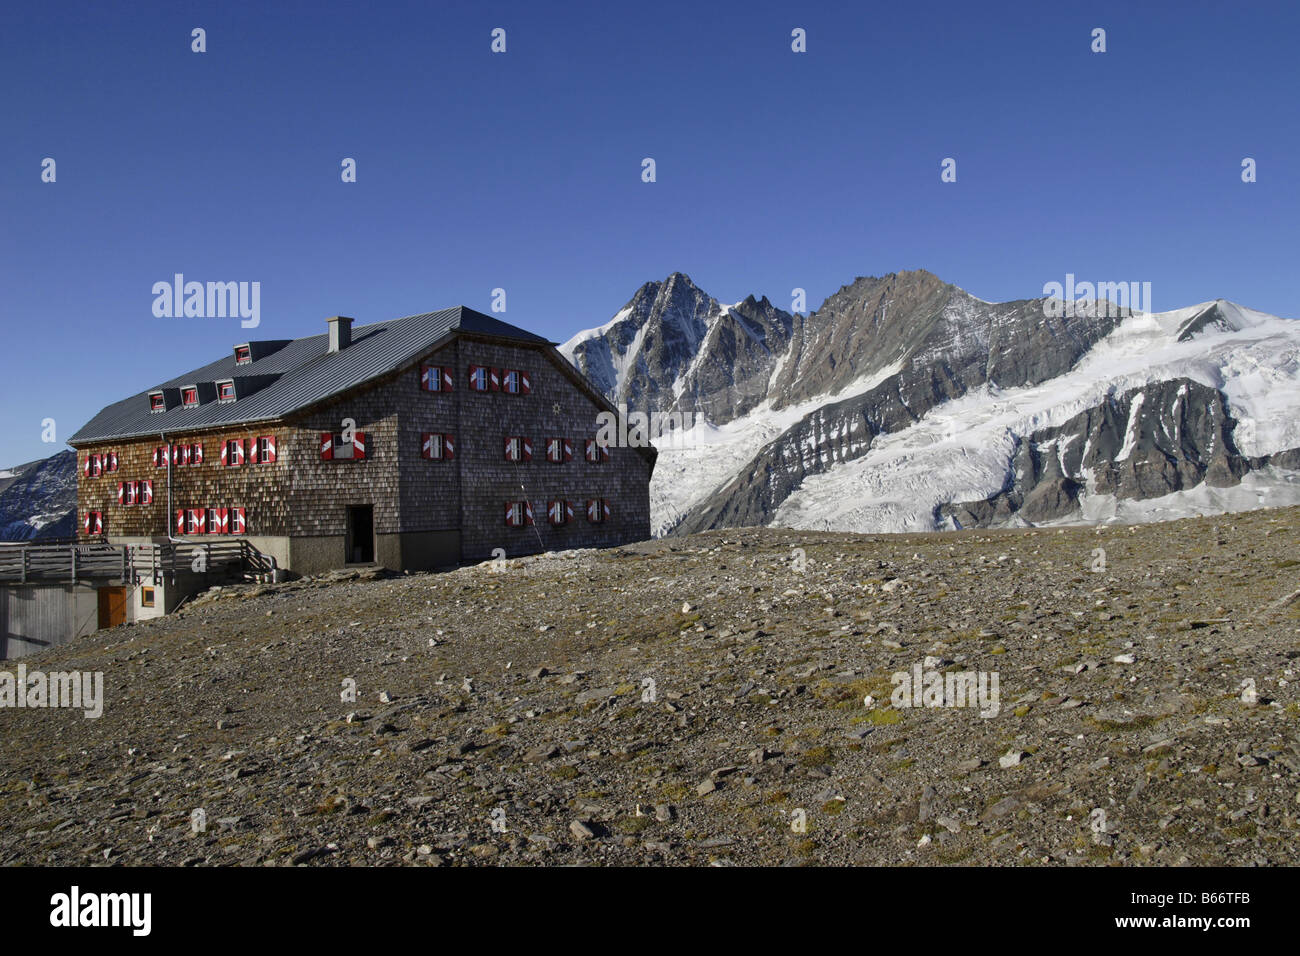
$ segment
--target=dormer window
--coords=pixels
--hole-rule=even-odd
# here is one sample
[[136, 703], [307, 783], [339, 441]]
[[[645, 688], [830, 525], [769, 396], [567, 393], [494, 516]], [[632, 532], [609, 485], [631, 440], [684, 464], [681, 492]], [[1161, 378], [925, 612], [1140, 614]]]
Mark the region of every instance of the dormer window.
[[234, 348], [235, 359], [237, 364], [247, 364], [251, 362], [251, 347], [248, 345], [239, 345]]
[[218, 400], [223, 402], [234, 401], [236, 397], [235, 388], [233, 381], [217, 382]]
[[166, 407], [165, 398], [162, 392], [154, 392], [149, 394], [150, 408], [151, 412], [158, 412], [165, 411]]
[[197, 406], [199, 403], [198, 388], [193, 386], [182, 388], [181, 394], [183, 406], [188, 407]]

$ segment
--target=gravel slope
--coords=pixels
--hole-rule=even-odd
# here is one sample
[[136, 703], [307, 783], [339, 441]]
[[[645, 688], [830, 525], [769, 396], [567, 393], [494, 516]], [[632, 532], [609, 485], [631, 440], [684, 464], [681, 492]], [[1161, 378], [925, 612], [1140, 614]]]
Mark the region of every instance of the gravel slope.
[[[918, 864], [1293, 864], [1300, 862], [1296, 674], [1300, 664], [1300, 571], [1300, 508], [1132, 527], [870, 536], [761, 529], [720, 531], [601, 552], [574, 552], [430, 575], [347, 581], [348, 576], [218, 591], [165, 620], [112, 629], [25, 662], [30, 669], [103, 671], [107, 704], [99, 720], [64, 710], [0, 709], [0, 863], [5, 864]], [[890, 677], [930, 658], [933, 668], [998, 673], [1001, 712], [986, 719], [970, 708], [892, 706]], [[357, 702], [340, 700], [344, 679], [356, 680]], [[1241, 699], [1248, 678], [1259, 699]]]

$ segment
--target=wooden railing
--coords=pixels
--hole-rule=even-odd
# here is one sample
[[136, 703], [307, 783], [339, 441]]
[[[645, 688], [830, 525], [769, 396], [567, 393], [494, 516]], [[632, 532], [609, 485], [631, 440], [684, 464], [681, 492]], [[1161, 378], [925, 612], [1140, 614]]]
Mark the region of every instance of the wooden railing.
[[274, 559], [263, 554], [243, 539], [217, 541], [175, 542], [113, 545], [105, 543], [61, 545], [14, 543], [0, 543], [0, 582], [17, 583], [44, 581], [114, 580], [134, 584], [148, 577], [181, 573], [200, 573], [206, 575], [255, 575], [273, 572], [276, 568]]

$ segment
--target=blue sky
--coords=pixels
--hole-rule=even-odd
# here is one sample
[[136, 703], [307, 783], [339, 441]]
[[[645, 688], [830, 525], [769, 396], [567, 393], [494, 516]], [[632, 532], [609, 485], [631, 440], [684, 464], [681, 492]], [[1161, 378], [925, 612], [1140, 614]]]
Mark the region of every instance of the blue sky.
[[[326, 316], [345, 313], [364, 323], [462, 303], [488, 312], [494, 287], [507, 290], [507, 320], [558, 340], [608, 319], [642, 283], [681, 269], [723, 302], [761, 293], [789, 309], [791, 288], [805, 288], [811, 308], [855, 277], [923, 267], [989, 301], [1029, 297], [1073, 271], [1082, 281], [1150, 281], [1157, 310], [1223, 297], [1276, 314], [1300, 316], [1295, 282], [1300, 171], [1294, 44], [1300, 20], [1295, 3], [589, 3], [91, 3], [8, 4], [0, 18], [0, 280], [7, 359], [0, 383], [0, 466], [47, 456], [102, 406], [211, 360], [241, 340], [321, 333]], [[261, 327], [247, 331], [233, 318], [155, 318], [151, 287], [180, 271], [188, 280], [261, 282]], [[55, 418], [59, 445], [41, 443], [41, 419]], [[1257, 159], [1258, 183], [1241, 183], [1241, 160]], [[1090, 52], [1092, 28], [1107, 29], [1107, 53]], [[957, 183], [940, 182], [942, 158], [957, 159]], [[342, 158], [356, 158], [357, 183], [340, 182]], [[207, 30], [207, 53], [190, 52], [192, 28]], [[793, 28], [806, 29], [808, 53], [790, 51]], [[506, 29], [507, 53], [489, 51], [494, 27]], [[642, 158], [656, 159], [657, 182], [641, 182]], [[41, 182], [43, 158], [56, 159], [57, 182]]]

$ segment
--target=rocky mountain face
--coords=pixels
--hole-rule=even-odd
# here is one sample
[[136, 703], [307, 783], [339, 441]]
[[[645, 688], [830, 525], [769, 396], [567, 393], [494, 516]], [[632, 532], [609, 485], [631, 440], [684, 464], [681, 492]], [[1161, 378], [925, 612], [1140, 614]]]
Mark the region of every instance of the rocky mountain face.
[[790, 314], [773, 306], [766, 297], [724, 306], [702, 291], [686, 275], [675, 273], [662, 282], [646, 282], [608, 324], [580, 334], [560, 348], [563, 354], [614, 402], [638, 411], [689, 412], [715, 422], [726, 422], [753, 409], [767, 397], [773, 364], [788, 349], [794, 320]]
[[[1085, 519], [1090, 500], [1135, 501], [1236, 486], [1245, 475], [1265, 469], [1295, 470], [1300, 434], [1268, 425], [1258, 413], [1263, 406], [1300, 405], [1300, 325], [1220, 301], [1151, 316], [1106, 308], [1048, 308], [1044, 298], [989, 304], [923, 270], [855, 279], [808, 316], [786, 314], [761, 298], [723, 307], [680, 274], [646, 285], [609, 324], [578, 335], [561, 349], [614, 400], [634, 410], [694, 412], [717, 431], [697, 448], [662, 448], [657, 477], [683, 487], [653, 497], [663, 505], [655, 527], [686, 533], [728, 527], [779, 524], [869, 532]], [[896, 449], [905, 445], [912, 464], [925, 461], [924, 475], [891, 482], [889, 475], [909, 470]]]
[[76, 507], [76, 454], [69, 449], [48, 458], [6, 469], [0, 479], [0, 541], [21, 541], [49, 538], [67, 538], [75, 535]]

